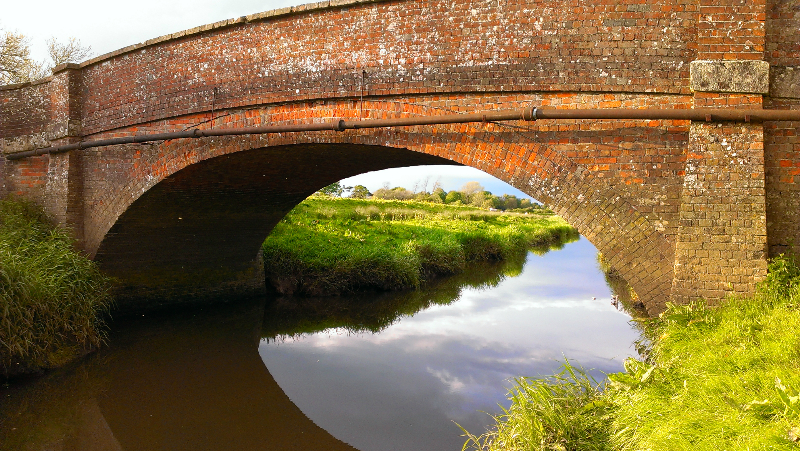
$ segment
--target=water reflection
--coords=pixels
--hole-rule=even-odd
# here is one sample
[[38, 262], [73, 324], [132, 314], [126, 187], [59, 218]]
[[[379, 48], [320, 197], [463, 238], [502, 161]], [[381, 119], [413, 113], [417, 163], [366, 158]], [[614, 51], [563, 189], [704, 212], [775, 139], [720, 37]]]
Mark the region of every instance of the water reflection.
[[43, 378], [7, 387], [0, 392], [3, 402], [0, 412], [0, 449], [17, 450], [307, 450], [315, 449], [353, 450], [310, 421], [286, 396], [268, 372], [256, 352], [264, 299], [243, 304], [229, 305], [115, 324], [111, 348], [105, 349], [78, 365], [55, 372]]
[[[485, 412], [499, 412], [498, 403], [506, 404], [504, 387], [512, 376], [550, 374], [557, 370], [564, 355], [598, 371], [620, 371], [623, 358], [634, 353], [631, 344], [639, 335], [627, 324], [628, 318], [610, 305], [611, 294], [596, 266], [594, 248], [585, 239], [542, 257], [530, 253], [520, 278], [507, 278], [504, 266], [487, 266], [464, 276], [472, 281], [466, 285], [453, 279], [410, 294], [415, 300], [409, 305], [431, 305], [427, 309], [400, 321], [382, 319], [376, 322], [361, 313], [362, 303], [376, 303], [385, 296], [391, 304], [397, 293], [351, 303], [310, 300], [280, 301], [267, 312], [275, 317], [291, 318], [287, 312], [327, 310], [338, 320], [326, 323], [305, 323], [300, 335], [284, 332], [290, 328], [270, 327], [260, 347], [262, 358], [285, 392], [311, 419], [338, 438], [362, 450], [425, 449], [460, 449], [463, 439], [454, 421], [471, 431], [480, 433], [490, 421]], [[369, 332], [381, 328], [379, 335]]]
[[401, 293], [377, 293], [347, 298], [253, 300], [248, 302], [121, 320], [114, 323], [109, 346], [79, 363], [46, 376], [0, 388], [0, 449], [7, 450], [297, 450], [360, 450], [432, 449], [459, 450], [463, 440], [453, 420], [473, 431], [481, 431], [491, 420], [479, 410], [496, 411], [498, 402], [504, 402], [504, 386], [509, 377], [552, 373], [563, 354], [605, 372], [617, 370], [636, 336], [624, 316], [609, 305], [610, 293], [594, 263], [595, 249], [583, 239], [542, 257], [532, 254], [515, 261], [480, 265], [455, 277], [438, 280], [421, 290]]

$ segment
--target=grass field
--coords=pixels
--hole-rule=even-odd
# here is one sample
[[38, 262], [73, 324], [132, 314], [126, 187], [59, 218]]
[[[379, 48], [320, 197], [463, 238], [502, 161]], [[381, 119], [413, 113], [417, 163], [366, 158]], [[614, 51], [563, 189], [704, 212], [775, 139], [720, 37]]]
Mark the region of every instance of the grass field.
[[301, 203], [278, 224], [262, 246], [267, 280], [279, 293], [318, 296], [334, 295], [368, 289], [391, 290], [417, 287], [429, 278], [461, 272], [469, 261], [502, 260], [536, 246], [578, 239], [577, 231], [552, 213], [532, 214], [500, 213], [468, 207], [450, 206], [422, 202], [340, 199], [319, 196], [310, 198]]

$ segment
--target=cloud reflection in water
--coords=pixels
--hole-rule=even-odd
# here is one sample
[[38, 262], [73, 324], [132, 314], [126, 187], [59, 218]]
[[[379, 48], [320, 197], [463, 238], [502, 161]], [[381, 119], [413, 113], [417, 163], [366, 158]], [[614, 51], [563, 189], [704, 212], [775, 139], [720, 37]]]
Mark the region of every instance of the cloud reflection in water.
[[588, 368], [606, 372], [619, 371], [624, 358], [634, 353], [632, 342], [639, 336], [626, 322], [630, 319], [610, 305], [610, 292], [595, 262], [596, 249], [584, 239], [540, 257], [530, 253], [522, 275], [504, 280], [494, 288], [463, 288], [459, 300], [448, 305], [436, 305], [397, 322], [377, 334], [351, 333], [341, 328], [269, 343], [263, 340], [259, 350], [266, 365], [286, 394], [315, 422], [340, 439], [364, 451], [407, 449], [460, 449], [463, 439], [453, 420], [473, 432], [481, 432], [492, 420], [483, 412], [499, 413], [498, 403], [508, 406], [505, 393], [512, 377], [546, 375], [556, 372], [564, 355]]

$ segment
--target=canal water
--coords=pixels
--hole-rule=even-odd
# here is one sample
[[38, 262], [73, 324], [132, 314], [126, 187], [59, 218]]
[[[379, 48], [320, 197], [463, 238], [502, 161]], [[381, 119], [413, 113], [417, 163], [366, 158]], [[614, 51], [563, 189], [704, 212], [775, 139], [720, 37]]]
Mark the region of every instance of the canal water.
[[513, 377], [548, 375], [557, 371], [565, 357], [588, 368], [601, 379], [603, 372], [620, 371], [625, 357], [636, 354], [632, 343], [639, 337], [628, 316], [611, 305], [611, 294], [595, 261], [596, 249], [583, 238], [556, 251], [531, 253], [515, 261], [476, 265], [456, 276], [435, 280], [421, 290], [330, 298], [270, 297], [195, 309], [125, 318], [112, 323], [108, 346], [76, 364], [38, 378], [11, 383], [0, 389], [0, 450], [364, 450], [460, 450], [464, 440], [460, 426], [475, 434], [484, 431], [507, 403], [505, 395]]

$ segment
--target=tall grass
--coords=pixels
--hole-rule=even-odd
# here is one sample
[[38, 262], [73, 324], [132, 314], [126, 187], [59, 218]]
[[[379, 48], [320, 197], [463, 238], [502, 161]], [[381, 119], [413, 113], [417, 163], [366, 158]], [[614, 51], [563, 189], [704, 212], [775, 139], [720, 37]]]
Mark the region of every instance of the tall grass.
[[508, 259], [511, 255], [523, 253], [532, 246], [577, 239], [577, 231], [559, 218], [549, 215], [503, 214], [471, 208], [428, 204], [419, 202], [316, 198], [310, 198], [300, 204], [278, 224], [263, 245], [266, 278], [278, 292], [284, 294], [299, 293], [314, 296], [336, 295], [365, 289], [392, 290], [417, 287], [426, 280], [439, 275], [459, 273], [469, 261]]
[[[510, 396], [512, 404], [493, 429], [479, 436], [470, 435], [465, 447], [487, 450], [525, 449], [534, 450], [568, 449], [665, 450], [800, 450], [800, 326], [800, 269], [788, 258], [780, 257], [771, 262], [769, 275], [751, 298], [732, 298], [714, 308], [701, 301], [681, 306], [671, 305], [660, 317], [641, 322], [642, 333], [651, 343], [641, 360], [628, 359], [625, 363], [625, 372], [610, 374], [604, 383], [597, 385], [564, 367], [570, 376], [536, 380], [519, 379]], [[539, 423], [555, 426], [555, 436], [565, 436], [587, 424], [604, 425], [607, 433], [597, 433], [594, 429], [583, 433], [590, 443], [573, 444], [563, 440], [559, 443], [534, 437], [519, 449], [506, 444], [510, 431], [524, 431]]]
[[571, 450], [600, 451], [611, 450], [609, 442], [611, 419], [610, 413], [612, 405], [604, 399], [601, 391], [597, 389], [598, 382], [582, 368], [565, 361], [561, 373], [545, 378], [518, 378], [509, 393], [510, 407], [495, 417], [497, 428], [479, 437], [464, 431], [468, 439], [463, 449], [473, 446], [478, 449], [513, 451], [546, 450], [561, 451]]
[[0, 200], [0, 365], [7, 376], [61, 365], [75, 356], [98, 345], [102, 341], [101, 316], [111, 303], [109, 279], [100, 273], [95, 264], [75, 251], [67, 233], [51, 225], [40, 208], [30, 203], [12, 199]]

